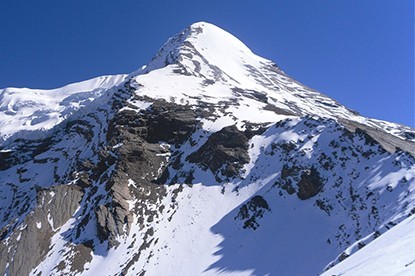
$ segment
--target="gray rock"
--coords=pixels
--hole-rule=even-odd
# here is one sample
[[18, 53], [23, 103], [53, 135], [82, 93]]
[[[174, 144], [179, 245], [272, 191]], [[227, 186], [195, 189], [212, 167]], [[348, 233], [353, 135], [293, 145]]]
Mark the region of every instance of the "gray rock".
[[[11, 235], [8, 240], [2, 240], [0, 243], [0, 274], [17, 275], [26, 275], [39, 264], [52, 247], [51, 238], [56, 231], [58, 229], [71, 218], [78, 207], [83, 194], [80, 188], [76, 185], [70, 185], [66, 186], [62, 185], [46, 189], [38, 189], [38, 193], [36, 198], [37, 202], [36, 208], [25, 218], [20, 228], [15, 230]], [[48, 217], [53, 218], [53, 226], [49, 222]]]
[[208, 139], [205, 144], [200, 147], [200, 149], [188, 156], [187, 161], [198, 164], [205, 169], [210, 169], [215, 174], [219, 172], [226, 177], [233, 177], [238, 176], [243, 165], [249, 162], [248, 147], [249, 149], [248, 139], [245, 133], [241, 131], [240, 132], [236, 126], [228, 126], [217, 132], [212, 134]]
[[263, 217], [266, 211], [271, 211], [267, 202], [262, 196], [258, 195], [252, 197], [249, 201], [241, 206], [237, 215], [235, 219], [244, 221], [242, 226], [244, 229], [249, 228], [256, 230], [259, 226], [259, 219]]
[[301, 175], [301, 179], [298, 183], [298, 189], [299, 187], [297, 194], [298, 197], [303, 200], [308, 199], [318, 194], [324, 186], [324, 181], [320, 176], [320, 175], [317, 170], [313, 167], [312, 166], [309, 170], [305, 170]]

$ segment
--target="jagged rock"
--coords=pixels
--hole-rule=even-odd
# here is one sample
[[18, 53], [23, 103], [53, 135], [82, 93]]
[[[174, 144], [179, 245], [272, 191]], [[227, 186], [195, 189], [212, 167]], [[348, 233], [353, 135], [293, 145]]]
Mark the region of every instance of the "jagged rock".
[[157, 143], [161, 141], [167, 142], [173, 144], [177, 144], [181, 143], [191, 135], [198, 123], [195, 112], [187, 106], [184, 106], [159, 100], [152, 100], [151, 109], [143, 111], [139, 114], [133, 111], [124, 111], [115, 118], [117, 124], [110, 127], [107, 135], [111, 138], [115, 126], [119, 127], [121, 126], [128, 127], [128, 132], [141, 138], [150, 143]]
[[[117, 246], [116, 237], [128, 233], [133, 220], [131, 211], [127, 201], [132, 199], [133, 195], [137, 202], [136, 209], [143, 209], [148, 202], [155, 202], [165, 195], [165, 188], [157, 184], [167, 179], [168, 170], [164, 169], [160, 174], [161, 163], [165, 162], [165, 158], [160, 156], [166, 151], [161, 148], [159, 142], [163, 141], [171, 143], [181, 143], [190, 136], [195, 129], [197, 122], [195, 113], [185, 107], [161, 101], [154, 101], [151, 110], [140, 113], [125, 111], [117, 114], [111, 122], [107, 134], [107, 138], [110, 145], [120, 144], [116, 151], [119, 158], [116, 162], [117, 170], [107, 180], [106, 189], [111, 196], [110, 201], [103, 205], [98, 206], [95, 210], [98, 234], [101, 241], [108, 240], [110, 247]], [[101, 155], [102, 172], [108, 165], [108, 159], [113, 158], [109, 151], [104, 151]], [[125, 175], [128, 176], [144, 190], [130, 189], [127, 184], [128, 180]], [[149, 216], [155, 216], [154, 212]]]
[[148, 126], [148, 141], [151, 143], [156, 143], [163, 141], [174, 144], [180, 144], [190, 136], [195, 129], [198, 122], [196, 119], [196, 113], [188, 107], [160, 101], [155, 101], [152, 106], [151, 113], [149, 114], [150, 118]]
[[307, 170], [301, 174], [301, 178], [298, 184], [299, 189], [297, 193], [298, 197], [303, 200], [310, 198], [316, 195], [320, 192], [324, 185], [324, 181], [320, 176], [317, 170], [313, 167], [312, 167], [308, 170]]
[[[378, 143], [383, 146], [380, 149], [381, 152], [384, 149], [390, 152], [395, 152], [399, 148], [410, 153], [415, 157], [415, 143], [409, 139], [407, 140], [401, 139], [393, 135], [387, 133], [381, 129], [374, 127], [369, 126], [353, 121], [345, 119], [341, 119], [340, 122], [349, 130], [356, 133], [366, 137], [368, 143]], [[406, 135], [415, 135], [414, 133], [408, 131]]]
[[2, 160], [2, 162], [0, 162], [0, 171], [6, 170], [7, 169], [17, 164], [16, 160], [17, 161], [14, 157], [13, 159], [13, 150], [3, 150], [1, 151], [0, 152], [0, 160]]
[[39, 140], [28, 141], [21, 139], [17, 139], [13, 145], [13, 148], [2, 152], [0, 150], [0, 160], [3, 160], [0, 163], [0, 171], [6, 170], [18, 164], [21, 164], [28, 161], [34, 159], [38, 155], [46, 151], [50, 148], [51, 142], [51, 137]]
[[199, 164], [203, 168], [207, 169], [208, 167], [213, 173], [217, 173], [219, 170], [225, 177], [233, 177], [238, 176], [243, 165], [249, 162], [248, 147], [248, 139], [244, 133], [244, 132], [238, 130], [237, 126], [228, 126], [210, 136], [207, 141], [200, 149], [188, 156], [187, 160], [190, 162]]
[[132, 199], [127, 183], [124, 179], [121, 179], [116, 173], [107, 183], [107, 189], [112, 197], [110, 202], [105, 205], [99, 205], [95, 211], [97, 219], [97, 228], [99, 237], [101, 241], [109, 239], [109, 246], [111, 247], [119, 245], [115, 238], [123, 234], [128, 234], [133, 220], [132, 213], [130, 212], [129, 205], [127, 201]]
[[109, 239], [110, 237], [112, 238], [110, 246], [118, 245], [116, 244], [115, 235], [119, 234], [118, 233], [114, 216], [110, 211], [111, 206], [110, 208], [109, 204], [107, 205], [102, 205], [98, 206], [95, 212], [97, 219], [97, 231], [98, 237], [101, 241], [102, 242]]
[[10, 240], [6, 243], [4, 239], [0, 242], [0, 274], [5, 275], [7, 267], [7, 274], [12, 275], [28, 275], [31, 270], [43, 259], [53, 245], [51, 242], [51, 238], [58, 228], [68, 221], [74, 214], [84, 193], [75, 185], [64, 186], [62, 185], [47, 189], [39, 188], [36, 196], [37, 206], [24, 220], [21, 224], [19, 230], [15, 230], [8, 238]]
[[[296, 192], [296, 190], [293, 185], [294, 180], [300, 170], [300, 168], [294, 165], [295, 166], [290, 167], [286, 164], [284, 164], [282, 169], [281, 172], [280, 178], [276, 181], [275, 181], [274, 185], [286, 191], [290, 195]], [[274, 148], [274, 144], [271, 144], [272, 148]]]
[[256, 230], [259, 226], [258, 220], [264, 216], [265, 211], [271, 211], [267, 202], [262, 196], [257, 195], [252, 198], [246, 203], [241, 206], [237, 215], [235, 218], [243, 221], [243, 228], [250, 228]]

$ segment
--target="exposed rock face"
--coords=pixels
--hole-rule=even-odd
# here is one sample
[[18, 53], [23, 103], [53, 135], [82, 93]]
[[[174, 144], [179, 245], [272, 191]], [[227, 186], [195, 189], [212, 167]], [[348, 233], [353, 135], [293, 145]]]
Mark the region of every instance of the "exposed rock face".
[[238, 215], [234, 218], [243, 221], [242, 228], [250, 228], [256, 230], [260, 226], [258, 220], [263, 217], [266, 211], [271, 211], [267, 202], [262, 196], [257, 195], [253, 197], [246, 203], [241, 206], [239, 210]]
[[[0, 172], [8, 169], [15, 165], [23, 163], [33, 159], [38, 155], [43, 152], [47, 151], [51, 143], [50, 137], [45, 139], [40, 139], [31, 141], [27, 141], [23, 139], [19, 139], [15, 141], [13, 145], [14, 145], [13, 149], [6, 150], [5, 152], [0, 152], [0, 160], [3, 160], [0, 163]], [[48, 160], [42, 159], [44, 160], [35, 159], [35, 162], [45, 162]]]
[[[114, 152], [118, 159], [114, 164], [116, 170], [108, 180], [106, 184], [106, 189], [111, 196], [106, 203], [98, 206], [95, 210], [97, 218], [97, 230], [101, 241], [109, 240], [109, 247], [117, 246], [116, 237], [129, 233], [130, 227], [133, 220], [131, 211], [146, 213], [151, 217], [157, 216], [157, 212], [146, 210], [146, 205], [151, 203], [155, 204], [166, 195], [165, 187], [160, 185], [166, 178], [163, 174], [167, 164], [165, 156], [170, 154], [169, 145], [182, 143], [189, 138], [195, 129], [198, 121], [194, 112], [186, 107], [160, 101], [154, 101], [150, 109], [140, 112], [127, 110], [119, 112], [110, 123], [107, 138], [109, 145], [117, 146]], [[130, 206], [128, 201], [136, 200], [135, 206]], [[161, 140], [167, 143], [164, 147], [160, 144]], [[129, 182], [133, 182], [135, 187], [130, 187]]]
[[[108, 135], [113, 137], [113, 128], [128, 127], [128, 132], [150, 143], [156, 143], [163, 141], [172, 144], [180, 144], [190, 136], [195, 129], [197, 122], [195, 112], [188, 106], [178, 105], [164, 101], [160, 101], [144, 98], [136, 97], [132, 100], [146, 100], [151, 101], [151, 108], [141, 111], [139, 115], [133, 110], [126, 110], [116, 115], [114, 119], [116, 121], [114, 126], [110, 126]], [[123, 132], [124, 137], [128, 135]]]
[[362, 133], [363, 135], [367, 135], [378, 143], [382, 145], [383, 148], [390, 152], [394, 152], [397, 150], [401, 149], [414, 155], [415, 155], [415, 145], [413, 141], [411, 141], [413, 134], [409, 132], [406, 135], [410, 138], [406, 140], [398, 138], [396, 136], [386, 133], [381, 129], [364, 125], [359, 123], [344, 119], [340, 121], [343, 125], [351, 131], [354, 132]]
[[11, 151], [6, 151], [4, 152], [0, 152], [0, 160], [4, 161], [0, 164], [0, 170], [4, 170], [10, 167], [10, 166], [17, 161], [13, 160], [13, 152]]
[[148, 126], [149, 130], [148, 135], [148, 142], [157, 143], [161, 141], [176, 145], [183, 143], [195, 130], [197, 123], [195, 112], [188, 106], [182, 106], [161, 101], [157, 101], [153, 103], [150, 113], [145, 115], [148, 119]]
[[9, 232], [3, 241], [7, 240], [7, 243], [0, 243], [0, 254], [2, 257], [0, 261], [0, 274], [5, 275], [28, 275], [31, 270], [40, 262], [54, 245], [51, 240], [51, 238], [58, 228], [67, 222], [74, 214], [78, 207], [83, 194], [80, 187], [76, 185], [71, 185], [67, 186], [58, 186], [46, 189], [38, 189], [36, 197], [37, 199], [36, 206], [32, 212], [27, 216], [22, 223], [26, 227], [17, 229], [13, 232]]
[[317, 170], [313, 167], [310, 168], [310, 169], [301, 174], [301, 178], [299, 182], [298, 183], [298, 187], [299, 189], [297, 194], [300, 199], [304, 200], [312, 197], [318, 194], [323, 187], [324, 186], [324, 182], [321, 178]]
[[[310, 198], [316, 195], [321, 191], [324, 186], [325, 181], [320, 175], [317, 169], [313, 167], [309, 168], [302, 168], [295, 165], [290, 167], [285, 164], [282, 169], [281, 174], [281, 179], [274, 184], [277, 185], [284, 190], [289, 194], [297, 193], [297, 195], [301, 200], [305, 200]], [[325, 156], [324, 154], [321, 156]]]
[[225, 127], [221, 130], [211, 135], [203, 146], [198, 150], [190, 155], [189, 156], [187, 161], [198, 164], [205, 169], [209, 168], [214, 173], [220, 172], [223, 175], [227, 177], [233, 177], [238, 176], [243, 165], [249, 162], [249, 156], [247, 152], [248, 148], [248, 139], [244, 132], [238, 130], [236, 126], [228, 126], [230, 127]]
[[126, 233], [129, 231], [132, 220], [132, 216], [128, 202], [132, 197], [131, 192], [128, 186], [128, 178], [119, 171], [115, 169], [123, 164], [114, 158], [115, 154], [112, 150], [108, 152], [111, 154], [105, 155], [106, 159], [101, 160], [101, 164], [105, 167], [107, 172], [112, 167], [113, 169], [105, 181], [105, 190], [108, 194], [101, 201], [96, 203], [95, 212], [97, 223], [97, 233], [101, 242], [108, 240], [109, 242], [109, 247], [116, 246], [118, 243], [116, 237]]

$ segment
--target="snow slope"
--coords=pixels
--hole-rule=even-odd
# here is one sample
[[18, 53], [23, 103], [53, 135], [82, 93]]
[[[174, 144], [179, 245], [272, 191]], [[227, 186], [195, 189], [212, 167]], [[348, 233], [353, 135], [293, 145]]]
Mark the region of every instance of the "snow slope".
[[10, 137], [16, 134], [20, 137], [31, 137], [33, 134], [27, 131], [44, 130], [49, 130], [60, 123], [72, 114], [104, 94], [110, 88], [119, 84], [125, 79], [126, 75], [116, 75], [112, 76], [103, 76], [84, 81], [78, 83], [70, 84], [60, 88], [48, 90], [21, 88], [7, 88], [0, 90], [0, 144]]
[[411, 216], [366, 246], [358, 252], [331, 269], [322, 274], [323, 275], [413, 275], [415, 270], [415, 217]]

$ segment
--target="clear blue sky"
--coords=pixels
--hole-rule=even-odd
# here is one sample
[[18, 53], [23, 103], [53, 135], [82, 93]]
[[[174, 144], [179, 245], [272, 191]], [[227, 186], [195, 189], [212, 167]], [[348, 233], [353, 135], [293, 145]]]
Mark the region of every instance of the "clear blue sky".
[[177, 1], [121, 0], [117, 1], [79, 0], [64, 1], [48, 0], [0, 0], [0, 88], [9, 87], [51, 88], [105, 74], [128, 73], [137, 69], [151, 58], [166, 39], [192, 23], [199, 21], [206, 21], [219, 26], [237, 36], [257, 54], [273, 60], [288, 74], [303, 83], [318, 90], [366, 116], [402, 123], [414, 127], [414, 0], [295, 0], [263, 1], [243, 0]]

